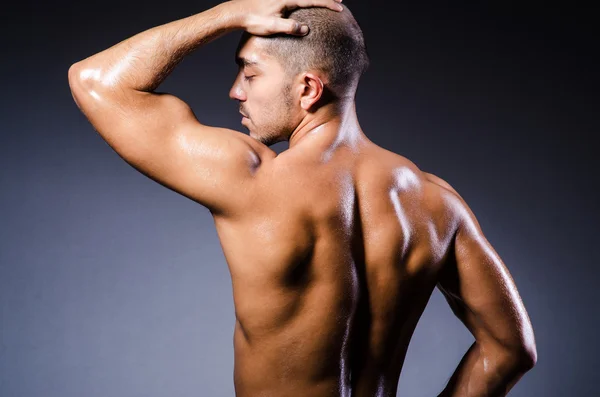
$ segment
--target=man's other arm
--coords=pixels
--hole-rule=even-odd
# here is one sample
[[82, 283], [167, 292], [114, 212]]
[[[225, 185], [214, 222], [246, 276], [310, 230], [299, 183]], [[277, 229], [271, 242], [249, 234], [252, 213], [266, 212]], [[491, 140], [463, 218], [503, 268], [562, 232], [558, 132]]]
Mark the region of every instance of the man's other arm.
[[440, 274], [437, 286], [448, 302], [453, 312], [463, 323], [475, 337], [475, 341], [466, 353], [445, 388], [439, 397], [458, 396], [465, 397], [506, 396], [509, 391], [537, 361], [537, 352], [533, 328], [514, 281], [506, 266], [484, 235], [475, 216], [469, 207], [456, 191], [444, 182], [446, 188], [453, 192], [449, 201], [457, 213], [459, 220], [451, 254]]

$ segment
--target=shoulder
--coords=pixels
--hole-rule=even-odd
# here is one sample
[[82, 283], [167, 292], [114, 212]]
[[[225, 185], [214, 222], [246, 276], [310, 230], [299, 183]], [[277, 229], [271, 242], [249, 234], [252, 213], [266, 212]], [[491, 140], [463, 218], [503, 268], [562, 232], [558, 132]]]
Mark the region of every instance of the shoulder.
[[378, 147], [377, 151], [370, 154], [371, 171], [378, 175], [377, 180], [384, 181], [383, 186], [387, 192], [395, 192], [411, 198], [415, 204], [422, 206], [431, 214], [436, 214], [438, 219], [443, 219], [452, 230], [457, 230], [463, 226], [473, 232], [481, 233], [481, 228], [475, 215], [465, 200], [451, 183], [432, 173], [422, 170], [410, 159], [381, 147]]
[[445, 191], [447, 191], [461, 199], [463, 199], [462, 198], [453, 186], [452, 186], [445, 180], [439, 177], [438, 176], [428, 172], [422, 171], [422, 173], [425, 179], [429, 182], [437, 186]]
[[439, 187], [442, 191], [440, 197], [447, 209], [452, 212], [458, 224], [468, 228], [472, 232], [477, 233], [481, 233], [481, 227], [474, 213], [464, 198], [458, 193], [456, 189], [443, 179], [431, 173], [424, 172], [424, 174], [431, 183]]

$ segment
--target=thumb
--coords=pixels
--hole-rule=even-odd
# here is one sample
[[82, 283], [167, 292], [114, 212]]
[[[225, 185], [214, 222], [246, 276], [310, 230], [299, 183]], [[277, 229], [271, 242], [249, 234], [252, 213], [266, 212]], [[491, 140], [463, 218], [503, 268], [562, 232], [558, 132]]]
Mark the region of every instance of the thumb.
[[275, 21], [274, 25], [274, 29], [278, 32], [280, 32], [295, 35], [303, 36], [307, 34], [309, 30], [308, 26], [301, 23], [295, 20], [291, 19], [280, 18]]

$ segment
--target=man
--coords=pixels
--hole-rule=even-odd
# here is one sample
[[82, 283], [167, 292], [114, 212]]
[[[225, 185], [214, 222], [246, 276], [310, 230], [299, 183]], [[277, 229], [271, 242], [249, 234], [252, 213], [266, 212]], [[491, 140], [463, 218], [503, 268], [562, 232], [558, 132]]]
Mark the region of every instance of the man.
[[[193, 16], [147, 30], [71, 66], [68, 77], [74, 100], [101, 136], [125, 161], [149, 177], [211, 210], [232, 278], [236, 320], [234, 335], [234, 383], [237, 396], [394, 396], [409, 341], [434, 288], [438, 285], [454, 312], [476, 338], [441, 395], [446, 396], [503, 396], [537, 362], [533, 329], [510, 273], [484, 236], [476, 218], [459, 194], [444, 180], [418, 169], [412, 162], [371, 142], [359, 127], [353, 99], [359, 79], [369, 63], [360, 29], [349, 10], [333, 0], [232, 0]], [[189, 106], [174, 96], [154, 91], [184, 56], [211, 40], [236, 29], [245, 30], [235, 58], [240, 67], [229, 96], [238, 101], [248, 135], [228, 129], [207, 126], [198, 121]], [[289, 149], [278, 155], [267, 146], [282, 140], [289, 140]]]

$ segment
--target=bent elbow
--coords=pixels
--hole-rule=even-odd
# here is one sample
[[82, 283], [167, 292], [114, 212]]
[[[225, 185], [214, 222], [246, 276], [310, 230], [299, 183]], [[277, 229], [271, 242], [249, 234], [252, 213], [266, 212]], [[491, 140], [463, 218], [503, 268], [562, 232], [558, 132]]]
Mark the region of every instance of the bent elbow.
[[536, 365], [537, 361], [537, 350], [535, 346], [524, 346], [518, 350], [511, 352], [508, 361], [511, 367], [516, 368], [521, 372], [525, 372], [530, 370]]
[[534, 332], [529, 322], [527, 321], [528, 327], [523, 330], [521, 334], [520, 341], [514, 345], [516, 350], [515, 354], [517, 366], [525, 371], [532, 369], [537, 364], [537, 350]]
[[81, 108], [81, 99], [79, 98], [81, 94], [80, 68], [77, 62], [76, 64], [71, 65], [68, 71], [68, 82], [72, 97], [75, 103], [80, 110]]
[[79, 62], [78, 62], [71, 65], [68, 70], [68, 82], [71, 89], [72, 90], [79, 85], [79, 84], [81, 80], [81, 68]]
[[521, 360], [520, 360], [522, 365], [526, 370], [530, 370], [531, 369], [536, 365], [537, 361], [537, 350], [536, 346], [532, 346], [530, 347], [524, 348], [523, 351], [520, 356], [521, 356]]
[[496, 357], [498, 368], [502, 369], [502, 371], [509, 371], [522, 374], [533, 368], [537, 362], [537, 350], [535, 345], [530, 346], [514, 347], [510, 349], [502, 349]]
[[73, 64], [69, 67], [68, 72], [68, 79], [69, 85], [72, 85], [73, 81], [74, 81], [77, 74], [77, 64]]

